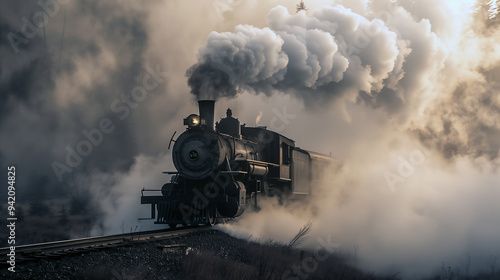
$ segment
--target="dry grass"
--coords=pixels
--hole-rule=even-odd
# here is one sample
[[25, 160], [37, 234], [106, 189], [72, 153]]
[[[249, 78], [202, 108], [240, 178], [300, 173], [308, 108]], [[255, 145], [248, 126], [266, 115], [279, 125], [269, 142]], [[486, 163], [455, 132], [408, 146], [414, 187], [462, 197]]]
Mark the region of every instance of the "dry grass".
[[[206, 280], [215, 279], [302, 279], [343, 279], [347, 280], [362, 279], [388, 279], [374, 276], [360, 271], [347, 265], [345, 261], [334, 255], [329, 256], [326, 260], [321, 261], [317, 261], [317, 266], [312, 268], [304, 265], [304, 260], [310, 260], [314, 257], [312, 253], [295, 249], [279, 244], [260, 244], [252, 242], [248, 242], [242, 249], [241, 254], [247, 256], [247, 262], [236, 262], [235, 260], [222, 258], [213, 252], [203, 251], [193, 251], [188, 254], [184, 261], [184, 270], [189, 279], [202, 279]], [[300, 268], [300, 275], [294, 273], [294, 267]]]

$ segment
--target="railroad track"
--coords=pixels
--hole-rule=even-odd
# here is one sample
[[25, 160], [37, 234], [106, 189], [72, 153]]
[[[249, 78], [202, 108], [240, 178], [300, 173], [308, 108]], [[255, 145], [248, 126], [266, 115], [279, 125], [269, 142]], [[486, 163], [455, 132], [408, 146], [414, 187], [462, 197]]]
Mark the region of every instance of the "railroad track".
[[[121, 246], [130, 246], [137, 243], [144, 242], [154, 241], [172, 238], [211, 230], [211, 227], [205, 226], [199, 226], [195, 227], [188, 227], [176, 229], [168, 229], [121, 234], [93, 237], [59, 241], [34, 244], [15, 246], [15, 258], [16, 263], [20, 263], [29, 261], [33, 261], [41, 259], [56, 258], [73, 254], [80, 254], [84, 252], [94, 251]], [[11, 252], [10, 247], [0, 248], [0, 266], [8, 266], [8, 254]]]

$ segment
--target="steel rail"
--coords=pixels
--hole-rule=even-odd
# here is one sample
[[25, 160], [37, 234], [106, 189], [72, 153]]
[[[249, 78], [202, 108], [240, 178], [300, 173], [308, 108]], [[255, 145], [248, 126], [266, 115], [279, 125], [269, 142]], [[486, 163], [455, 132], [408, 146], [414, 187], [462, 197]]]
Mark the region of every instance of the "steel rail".
[[[119, 234], [75, 239], [25, 245], [15, 246], [15, 263], [45, 258], [57, 257], [70, 254], [79, 253], [121, 246], [126, 246], [134, 243], [159, 240], [178, 237], [201, 231], [208, 231], [212, 227], [204, 226], [198, 226], [194, 227], [187, 227], [176, 229], [168, 229]], [[0, 266], [4, 266], [8, 265], [9, 258], [8, 254], [11, 252], [10, 247], [0, 248]]]

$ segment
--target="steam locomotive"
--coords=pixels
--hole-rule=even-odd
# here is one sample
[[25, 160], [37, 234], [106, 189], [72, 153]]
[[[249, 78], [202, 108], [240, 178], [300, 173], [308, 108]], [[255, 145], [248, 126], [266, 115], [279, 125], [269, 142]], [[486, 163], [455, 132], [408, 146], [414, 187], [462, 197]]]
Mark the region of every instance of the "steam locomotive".
[[248, 207], [259, 209], [259, 196], [277, 196], [281, 199], [303, 199], [309, 196], [328, 166], [337, 162], [333, 158], [296, 147], [294, 141], [278, 133], [269, 130], [264, 127], [248, 127], [232, 116], [232, 111], [227, 109], [227, 116], [214, 125], [214, 112], [215, 100], [200, 100], [199, 105], [199, 115], [192, 114], [183, 120], [187, 128], [174, 142], [172, 135], [169, 145], [173, 142], [172, 158], [177, 171], [163, 173], [173, 175], [170, 181], [162, 186], [160, 195], [145, 195], [155, 190], [142, 189], [141, 204], [151, 204], [151, 219], [156, 219], [155, 224], [167, 224], [173, 229], [179, 224], [201, 224], [214, 225], [219, 218], [231, 218], [240, 216]]

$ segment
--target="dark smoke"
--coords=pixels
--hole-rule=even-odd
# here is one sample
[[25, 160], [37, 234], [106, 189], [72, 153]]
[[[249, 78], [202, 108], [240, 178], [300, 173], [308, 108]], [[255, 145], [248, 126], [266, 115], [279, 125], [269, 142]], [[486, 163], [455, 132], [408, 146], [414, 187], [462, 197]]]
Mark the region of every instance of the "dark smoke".
[[198, 99], [215, 100], [221, 97], [227, 97], [231, 98], [236, 96], [237, 92], [236, 88], [229, 80], [229, 75], [222, 71], [212, 67], [209, 63], [198, 65], [194, 65], [188, 69], [186, 74], [188, 77], [188, 84], [191, 88], [191, 93], [198, 97]]
[[[137, 130], [131, 119], [120, 120], [118, 115], [110, 110], [110, 105], [124, 93], [130, 94], [131, 89], [142, 81], [145, 66], [142, 56], [147, 46], [147, 35], [144, 23], [137, 17], [119, 10], [124, 6], [107, 3], [74, 3], [58, 4], [58, 9], [52, 9], [53, 15], [48, 17], [45, 26], [36, 27], [35, 16], [44, 10], [36, 1], [27, 3], [5, 1], [0, 4], [0, 156], [1, 166], [16, 165], [19, 171], [18, 193], [20, 203], [38, 199], [89, 195], [89, 180], [78, 180], [96, 172], [115, 172], [128, 170], [139, 151], [138, 142], [135, 137]], [[91, 154], [83, 158], [82, 162], [70, 172], [65, 172], [60, 181], [50, 164], [56, 161], [66, 165], [67, 147], [75, 149], [78, 142], [85, 138], [82, 134], [82, 129], [91, 130], [98, 127], [102, 118], [110, 118], [116, 127], [113, 133], [107, 134], [100, 145], [94, 146]], [[31, 39], [22, 33], [26, 20], [34, 26]], [[64, 36], [64, 49], [59, 49], [65, 11], [67, 15], [67, 24]], [[12, 42], [8, 37], [13, 35], [23, 40]], [[60, 57], [62, 62], [59, 70], [56, 65]], [[111, 61], [115, 61], [115, 67], [109, 67]]]

